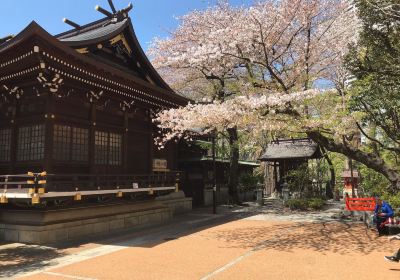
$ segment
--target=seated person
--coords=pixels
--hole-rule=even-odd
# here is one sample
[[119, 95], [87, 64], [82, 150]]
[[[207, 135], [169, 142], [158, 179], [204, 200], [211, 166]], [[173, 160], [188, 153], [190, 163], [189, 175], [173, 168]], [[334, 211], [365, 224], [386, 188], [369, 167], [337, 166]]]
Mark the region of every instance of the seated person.
[[[395, 262], [399, 262], [400, 258], [400, 249], [398, 249], [398, 251], [392, 256], [385, 256], [384, 258], [389, 261]], [[400, 240], [400, 234], [397, 235], [393, 236], [392, 236], [388, 238], [390, 242], [391, 241], [395, 239]]]
[[379, 198], [377, 198], [376, 204], [374, 212], [376, 222], [379, 235], [382, 235], [384, 232], [384, 225], [383, 223], [389, 218], [393, 218], [394, 214], [392, 208], [388, 203], [384, 201]]

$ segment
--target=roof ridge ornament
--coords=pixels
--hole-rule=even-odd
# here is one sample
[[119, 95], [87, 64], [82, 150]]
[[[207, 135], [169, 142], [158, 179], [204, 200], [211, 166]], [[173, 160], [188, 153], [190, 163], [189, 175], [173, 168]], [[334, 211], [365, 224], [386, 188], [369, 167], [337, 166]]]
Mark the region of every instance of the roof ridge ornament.
[[133, 7], [132, 3], [129, 3], [128, 7], [125, 8], [118, 11], [116, 10], [112, 0], [108, 0], [108, 2], [112, 11], [112, 12], [109, 11], [105, 9], [98, 5], [95, 6], [95, 10], [99, 11], [100, 12], [107, 17], [112, 19], [112, 21], [117, 21], [115, 22], [121, 21], [128, 17], [130, 15], [128, 15], [130, 11]]
[[101, 13], [110, 18], [114, 17], [113, 16], [113, 13], [110, 12], [102, 8], [101, 6], [97, 5], [95, 6], [95, 10]]
[[80, 28], [82, 27], [78, 24], [66, 18], [63, 18], [63, 22], [73, 27], [78, 30], [82, 29]]
[[112, 0], [108, 0], [109, 5], [111, 9], [114, 14], [117, 12], [114, 5]]

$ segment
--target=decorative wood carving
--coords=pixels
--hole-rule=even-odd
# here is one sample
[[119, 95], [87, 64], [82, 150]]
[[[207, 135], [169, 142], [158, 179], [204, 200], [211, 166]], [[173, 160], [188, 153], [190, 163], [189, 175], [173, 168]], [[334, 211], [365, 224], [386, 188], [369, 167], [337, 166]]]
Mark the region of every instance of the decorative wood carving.
[[47, 89], [52, 93], [56, 95], [58, 93], [59, 89], [63, 83], [64, 79], [58, 74], [54, 74], [54, 76], [52, 77], [43, 73], [39, 73], [37, 79], [42, 86], [42, 87]]
[[3, 84], [3, 89], [6, 90], [6, 94], [3, 93], [2, 96], [6, 102], [8, 102], [10, 97], [11, 98], [20, 99], [23, 95], [24, 94], [24, 90], [18, 87], [19, 86], [9, 87]]
[[104, 92], [102, 89], [100, 92], [96, 93], [93, 91], [89, 91], [86, 95], [86, 96], [91, 104], [92, 103], [93, 103], [98, 101], [102, 96]]
[[124, 101], [120, 103], [120, 107], [123, 112], [128, 111], [129, 111], [134, 103], [134, 101], [128, 102]]

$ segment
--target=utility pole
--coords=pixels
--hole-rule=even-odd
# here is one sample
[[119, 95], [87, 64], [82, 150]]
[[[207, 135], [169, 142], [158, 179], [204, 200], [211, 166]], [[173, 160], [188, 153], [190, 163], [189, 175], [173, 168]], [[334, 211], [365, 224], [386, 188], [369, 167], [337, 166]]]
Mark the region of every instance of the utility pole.
[[216, 134], [215, 130], [212, 134], [212, 153], [213, 171], [213, 214], [217, 214], [217, 197], [216, 190], [217, 192], [217, 187], [216, 180], [217, 182], [216, 171]]
[[352, 198], [355, 198], [356, 197], [355, 194], [354, 177], [353, 174], [353, 164], [352, 159], [349, 159], [350, 174], [351, 178], [352, 194]]

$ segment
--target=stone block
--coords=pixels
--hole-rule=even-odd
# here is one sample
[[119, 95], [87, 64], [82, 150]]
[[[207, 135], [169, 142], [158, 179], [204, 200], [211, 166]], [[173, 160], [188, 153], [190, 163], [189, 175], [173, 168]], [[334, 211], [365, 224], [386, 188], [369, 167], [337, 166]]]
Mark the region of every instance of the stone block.
[[150, 218], [149, 214], [147, 214], [139, 216], [139, 225], [142, 225], [150, 222]]
[[33, 244], [45, 244], [54, 243], [60, 241], [57, 239], [53, 238], [52, 232], [50, 231], [42, 231], [40, 232], [39, 233], [39, 243], [34, 242], [36, 243]]
[[127, 228], [133, 227], [139, 224], [139, 218], [135, 216], [131, 217], [128, 217], [124, 219], [124, 227]]
[[162, 220], [162, 213], [160, 212], [158, 213], [154, 213], [150, 215], [149, 216], [149, 223], [160, 223]]
[[18, 242], [19, 242], [19, 231], [17, 230], [5, 229], [4, 238], [5, 241]]
[[[118, 204], [107, 206], [103, 205], [90, 207], [90, 209], [79, 207], [75, 209], [51, 210], [39, 212], [31, 211], [26, 212], [37, 220], [24, 223], [21, 222], [28, 219], [24, 216], [25, 212], [8, 212], [11, 216], [16, 215], [21, 223], [15, 224], [11, 222], [10, 223], [0, 222], [0, 240], [40, 244], [54, 243], [81, 238], [88, 237], [96, 233], [104, 233], [133, 228], [142, 228], [148, 225], [163, 223], [169, 220], [178, 212], [191, 209], [191, 198], [183, 198], [176, 196], [162, 201], [137, 203]], [[69, 210], [74, 215], [68, 216]], [[78, 220], [80, 210], [82, 214]], [[7, 216], [9, 220], [12, 218]]]
[[36, 231], [32, 230], [24, 230], [19, 232], [19, 242], [24, 243], [36, 244], [40, 244], [41, 242], [41, 232]]
[[48, 233], [46, 236], [44, 235], [41, 236], [41, 244], [46, 243], [54, 243], [68, 240], [68, 229], [64, 228], [60, 229], [57, 229], [46, 232]]
[[86, 224], [88, 225], [83, 225], [71, 228], [68, 229], [68, 239], [73, 239], [86, 236], [93, 234], [94, 231], [93, 224]]
[[171, 212], [167, 211], [169, 212], [163, 212], [161, 215], [162, 222], [165, 222], [171, 219], [172, 217], [172, 216]]
[[109, 227], [110, 231], [114, 231], [119, 230], [124, 228], [124, 219], [114, 219], [116, 220], [111, 220], [109, 223]]
[[99, 222], [101, 223], [96, 223], [93, 225], [94, 233], [97, 234], [110, 232], [108, 231], [110, 230], [109, 223], [105, 222]]

